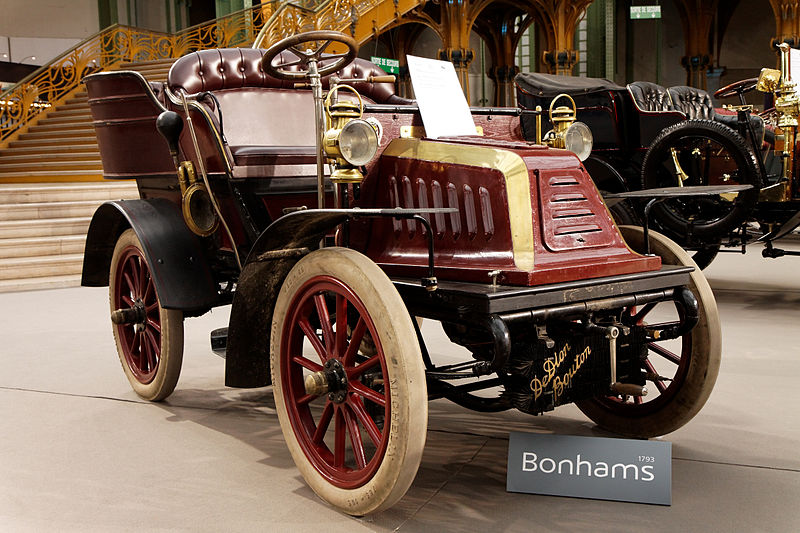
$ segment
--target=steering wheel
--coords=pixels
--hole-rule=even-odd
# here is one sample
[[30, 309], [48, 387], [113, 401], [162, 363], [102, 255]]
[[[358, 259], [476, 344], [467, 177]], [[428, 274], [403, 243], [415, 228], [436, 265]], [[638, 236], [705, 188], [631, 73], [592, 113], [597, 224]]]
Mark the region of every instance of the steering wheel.
[[[353, 61], [356, 56], [358, 47], [354, 39], [341, 32], [326, 30], [320, 30], [298, 34], [279, 41], [267, 49], [262, 59], [262, 68], [270, 75], [276, 78], [286, 80], [296, 80], [306, 78], [309, 72], [308, 66], [311, 61], [319, 62], [323, 59], [322, 54], [333, 43], [344, 44], [347, 48], [347, 53], [333, 54], [325, 56], [326, 65], [317, 68], [320, 76], [330, 74], [342, 68]], [[273, 60], [286, 50], [293, 52], [299, 58], [294, 61], [286, 61], [273, 64]], [[302, 46], [308, 43], [315, 43], [313, 48]]]
[[746, 93], [751, 91], [757, 86], [758, 78], [747, 79], [738, 81], [721, 88], [714, 93], [714, 98], [723, 98]]

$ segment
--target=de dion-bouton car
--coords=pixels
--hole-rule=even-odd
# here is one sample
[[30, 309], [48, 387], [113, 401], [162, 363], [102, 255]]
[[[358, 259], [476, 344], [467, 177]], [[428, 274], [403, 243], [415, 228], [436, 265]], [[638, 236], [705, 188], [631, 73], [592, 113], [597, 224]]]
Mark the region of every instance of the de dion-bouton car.
[[[218, 49], [193, 52], [174, 62], [165, 84], [150, 83], [133, 71], [93, 74], [85, 79], [106, 179], [136, 179], [141, 199], [107, 202], [96, 211], [89, 230], [83, 269], [84, 286], [109, 286], [111, 326], [124, 372], [139, 397], [163, 401], [176, 387], [183, 357], [183, 321], [231, 304], [229, 324], [210, 333], [212, 349], [225, 356], [225, 384], [242, 389], [272, 385], [278, 418], [290, 453], [307, 483], [325, 502], [346, 513], [361, 515], [390, 507], [404, 495], [416, 475], [426, 438], [429, 399], [447, 398], [466, 408], [490, 413], [514, 408], [534, 416], [572, 402], [601, 427], [618, 434], [643, 438], [669, 433], [687, 423], [704, 405], [716, 380], [721, 354], [720, 325], [715, 299], [703, 275], [679, 246], [658, 233], [616, 225], [578, 154], [588, 155], [591, 143], [581, 126], [566, 120], [536, 143], [524, 141], [519, 130], [522, 111], [515, 108], [474, 108], [475, 135], [427, 138], [417, 103], [394, 95], [393, 78], [357, 56], [354, 40], [338, 32], [316, 31], [292, 36], [267, 49]], [[422, 320], [439, 321], [452, 344], [467, 348], [469, 356], [442, 362], [430, 354], [420, 327]]]

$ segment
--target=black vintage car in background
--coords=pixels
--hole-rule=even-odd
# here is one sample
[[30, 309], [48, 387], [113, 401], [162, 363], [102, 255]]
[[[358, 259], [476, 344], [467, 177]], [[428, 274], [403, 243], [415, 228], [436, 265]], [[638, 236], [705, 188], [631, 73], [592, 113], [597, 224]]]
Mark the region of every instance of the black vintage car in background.
[[[709, 265], [722, 247], [744, 251], [749, 243], [763, 243], [764, 257], [778, 257], [795, 253], [777, 248], [772, 243], [788, 234], [800, 224], [800, 194], [795, 159], [795, 131], [800, 113], [795, 85], [788, 76], [788, 45], [781, 45], [782, 70], [764, 69], [760, 78], [740, 81], [716, 91], [715, 97], [721, 99], [735, 97], [733, 104], [716, 109], [707, 91], [687, 86], [665, 87], [649, 82], [633, 82], [624, 87], [605, 79], [568, 77], [534, 73], [517, 75], [516, 82], [518, 103], [524, 110], [549, 109], [558, 116], [557, 96], [566, 92], [575, 101], [577, 119], [588, 125], [594, 137], [594, 150], [584, 164], [603, 194], [670, 187], [741, 185], [750, 187], [735, 193], [676, 197], [654, 204], [649, 223], [693, 252], [693, 258], [702, 267]], [[623, 223], [641, 223], [646, 200], [629, 201], [610, 206], [616, 219]], [[758, 115], [745, 103], [744, 94], [755, 89], [766, 93], [775, 106]], [[534, 116], [522, 116], [522, 129], [527, 140], [536, 138]]]

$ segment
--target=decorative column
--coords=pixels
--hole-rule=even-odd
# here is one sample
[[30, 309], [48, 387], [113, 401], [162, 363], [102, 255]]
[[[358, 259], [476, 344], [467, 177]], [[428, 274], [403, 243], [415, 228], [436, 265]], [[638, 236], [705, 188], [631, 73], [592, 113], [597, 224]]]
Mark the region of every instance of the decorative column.
[[573, 47], [576, 24], [583, 15], [586, 8], [594, 0], [529, 0], [530, 5], [535, 8], [542, 22], [541, 27], [546, 37], [548, 49], [543, 52], [543, 60], [548, 66], [550, 72], [562, 75], [572, 75], [572, 70], [578, 59], [578, 52]]
[[717, 11], [719, 0], [674, 0], [679, 13], [684, 32], [685, 46], [685, 54], [680, 61], [687, 73], [686, 82], [687, 85], [707, 90], [707, 71], [713, 62], [712, 38], [714, 21]]
[[774, 50], [774, 45], [778, 43], [787, 42], [792, 46], [796, 46], [800, 45], [800, 2], [797, 0], [769, 0], [775, 16], [775, 25], [776, 29], [775, 37], [771, 44]]
[[479, 16], [475, 23], [475, 30], [484, 40], [487, 50], [492, 61], [492, 65], [487, 71], [488, 77], [494, 82], [495, 88], [492, 106], [515, 106], [513, 81], [519, 70], [516, 64], [516, 53], [517, 47], [525, 30], [533, 23], [533, 15], [524, 11], [525, 3], [517, 4], [518, 10], [506, 4], [496, 3], [484, 10]]

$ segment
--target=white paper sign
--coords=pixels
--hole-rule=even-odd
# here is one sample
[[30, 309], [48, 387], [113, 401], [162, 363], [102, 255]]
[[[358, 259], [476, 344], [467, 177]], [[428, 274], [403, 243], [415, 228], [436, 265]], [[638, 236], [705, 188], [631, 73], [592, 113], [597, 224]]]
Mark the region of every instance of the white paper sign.
[[412, 56], [408, 55], [407, 61], [414, 91], [428, 139], [446, 136], [476, 135], [476, 128], [467, 102], [459, 82], [452, 63], [448, 62]]
[[796, 49], [790, 49], [789, 58], [789, 64], [790, 72], [786, 74], [792, 81], [796, 81], [800, 76], [800, 50]]

